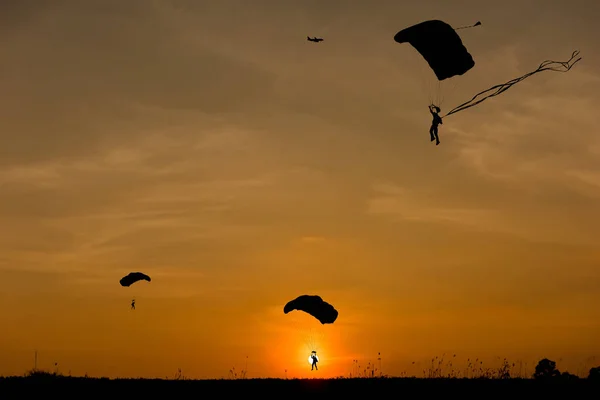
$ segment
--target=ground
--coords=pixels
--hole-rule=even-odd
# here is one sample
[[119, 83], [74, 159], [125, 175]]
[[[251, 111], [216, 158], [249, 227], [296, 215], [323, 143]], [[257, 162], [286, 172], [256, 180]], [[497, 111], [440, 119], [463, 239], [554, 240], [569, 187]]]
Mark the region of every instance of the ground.
[[171, 398], [184, 397], [191, 393], [211, 395], [218, 392], [220, 397], [231, 394], [250, 395], [285, 395], [307, 393], [325, 393], [339, 395], [366, 396], [393, 393], [397, 395], [435, 395], [446, 396], [454, 394], [461, 395], [470, 395], [479, 398], [488, 394], [495, 396], [519, 394], [529, 396], [555, 398], [567, 398], [586, 397], [588, 393], [596, 392], [600, 386], [600, 382], [584, 379], [544, 381], [529, 379], [452, 379], [400, 378], [312, 379], [293, 379], [181, 380], [137, 379], [82, 378], [54, 376], [49, 374], [41, 376], [0, 378], [0, 391], [3, 399], [24, 398], [28, 395], [40, 394], [47, 398], [54, 395], [64, 398], [80, 398], [90, 396], [122, 394], [134, 394], [138, 396], [167, 396]]

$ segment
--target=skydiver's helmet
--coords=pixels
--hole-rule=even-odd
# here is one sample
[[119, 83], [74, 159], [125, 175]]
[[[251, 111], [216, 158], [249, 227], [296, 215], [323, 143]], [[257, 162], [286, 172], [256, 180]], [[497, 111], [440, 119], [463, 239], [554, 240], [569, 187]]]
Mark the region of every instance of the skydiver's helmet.
[[437, 113], [440, 113], [441, 112], [441, 108], [437, 106], [434, 106]]

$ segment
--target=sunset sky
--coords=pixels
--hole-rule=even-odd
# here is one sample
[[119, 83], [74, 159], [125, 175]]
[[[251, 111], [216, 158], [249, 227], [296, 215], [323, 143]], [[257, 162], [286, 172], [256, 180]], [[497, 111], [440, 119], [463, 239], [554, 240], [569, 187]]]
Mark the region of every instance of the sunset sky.
[[[600, 2], [580, 0], [459, 1], [173, 0], [18, 0], [0, 4], [0, 375], [19, 375], [33, 367], [36, 349], [39, 368], [106, 377], [173, 377], [178, 369], [191, 378], [219, 378], [248, 367], [248, 377], [348, 376], [356, 359], [363, 369], [381, 353], [383, 374], [420, 374], [432, 357], [456, 354], [455, 366], [462, 370], [471, 356], [494, 368], [502, 357], [532, 365], [545, 356], [573, 374], [600, 363], [600, 114]], [[427, 19], [441, 19], [456, 27], [481, 21], [483, 26], [458, 31], [477, 64], [444, 95], [442, 114], [482, 90], [532, 71], [545, 59], [566, 61], [576, 49], [584, 59], [568, 73], [544, 72], [529, 78], [497, 97], [444, 119], [438, 147], [429, 141], [429, 91], [422, 81], [434, 75], [413, 47], [392, 40], [397, 31]], [[318, 294], [339, 309], [334, 325], [323, 325], [303, 312], [282, 313], [286, 302], [302, 294]], [[145, 271], [153, 280], [121, 288], [119, 279], [131, 271]], [[310, 372], [308, 336], [320, 354], [319, 372]], [[307, 42], [306, 35], [324, 37], [322, 43]]]

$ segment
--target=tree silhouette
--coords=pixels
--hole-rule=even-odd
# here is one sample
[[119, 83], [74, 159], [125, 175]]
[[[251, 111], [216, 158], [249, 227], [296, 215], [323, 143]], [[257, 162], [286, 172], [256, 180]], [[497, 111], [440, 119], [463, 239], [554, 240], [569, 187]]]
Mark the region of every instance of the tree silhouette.
[[570, 372], [565, 371], [560, 374], [560, 378], [564, 380], [576, 380], [580, 379], [580, 377], [574, 374], [568, 373]]
[[533, 379], [545, 379], [558, 377], [561, 375], [559, 370], [556, 367], [556, 363], [553, 361], [546, 358], [540, 360], [535, 368], [535, 372], [533, 375]]
[[588, 379], [596, 381], [600, 381], [600, 366], [596, 367], [593, 367], [589, 370]]

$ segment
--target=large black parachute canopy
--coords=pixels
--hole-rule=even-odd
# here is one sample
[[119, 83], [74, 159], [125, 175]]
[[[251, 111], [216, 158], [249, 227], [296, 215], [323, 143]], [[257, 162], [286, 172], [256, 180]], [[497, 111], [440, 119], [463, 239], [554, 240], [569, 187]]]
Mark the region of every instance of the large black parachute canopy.
[[287, 314], [292, 311], [295, 310], [303, 311], [311, 315], [317, 319], [323, 324], [331, 324], [338, 318], [338, 311], [330, 304], [324, 301], [320, 296], [314, 295], [302, 295], [288, 302], [284, 308], [284, 313]]
[[462, 75], [475, 66], [475, 63], [471, 55], [463, 44], [461, 38], [449, 24], [439, 20], [428, 20], [404, 29], [400, 31], [394, 36], [394, 40], [399, 43], [409, 43], [423, 56], [440, 81], [459, 75]]
[[147, 275], [143, 273], [139, 272], [132, 272], [120, 279], [120, 282], [121, 286], [129, 287], [132, 284], [141, 280], [145, 280], [149, 282], [151, 281], [151, 278]]

